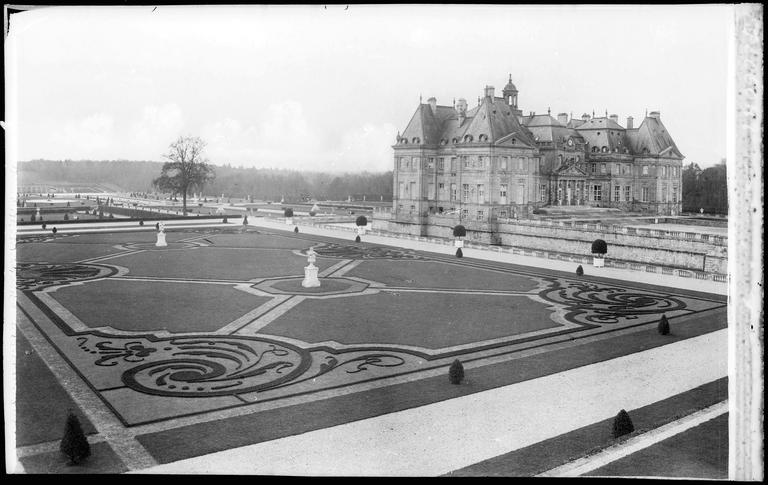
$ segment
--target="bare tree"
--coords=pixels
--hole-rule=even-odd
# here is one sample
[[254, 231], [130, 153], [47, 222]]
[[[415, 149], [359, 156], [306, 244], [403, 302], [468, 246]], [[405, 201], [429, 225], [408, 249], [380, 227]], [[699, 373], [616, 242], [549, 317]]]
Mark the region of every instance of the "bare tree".
[[153, 185], [160, 190], [171, 192], [172, 196], [181, 193], [183, 200], [183, 216], [187, 213], [186, 201], [189, 190], [195, 188], [202, 189], [205, 183], [214, 179], [215, 175], [213, 167], [208, 164], [202, 153], [206, 144], [200, 137], [186, 137], [180, 136], [175, 142], [170, 145], [168, 153], [162, 156], [168, 160], [164, 164], [159, 178], [153, 180]]

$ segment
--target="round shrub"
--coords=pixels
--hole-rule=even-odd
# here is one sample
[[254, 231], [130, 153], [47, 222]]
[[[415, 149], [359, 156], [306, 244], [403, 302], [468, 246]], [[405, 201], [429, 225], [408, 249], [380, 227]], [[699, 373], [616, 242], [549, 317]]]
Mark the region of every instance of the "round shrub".
[[285, 208], [284, 211], [284, 217], [289, 218], [289, 217], [293, 217], [294, 213], [292, 208]]
[[619, 437], [634, 432], [634, 427], [630, 417], [626, 411], [622, 409], [617, 415], [614, 420], [612, 432], [614, 439]]
[[464, 371], [463, 366], [460, 361], [457, 359], [451, 363], [449, 370], [449, 380], [451, 384], [460, 384], [464, 377]]
[[314, 211], [309, 211], [308, 215], [309, 214], [312, 217], [316, 216], [316, 212]]
[[584, 275], [584, 271], [582, 266], [580, 265], [579, 265], [576, 270], [577, 277], [578, 276], [582, 276]]
[[603, 255], [607, 253], [607, 244], [604, 240], [600, 239], [598, 239], [592, 242], [591, 251], [594, 254], [598, 254]]
[[359, 226], [366, 226], [367, 224], [367, 220], [366, 216], [362, 215], [361, 215], [356, 218], [356, 225]]
[[458, 248], [456, 252], [456, 256], [457, 258], [461, 258], [463, 257], [463, 253], [461, 248]]
[[670, 327], [669, 323], [665, 314], [663, 314], [659, 322], [658, 326], [658, 330], [659, 334], [664, 335], [668, 335], [670, 332]]
[[453, 236], [456, 237], [465, 237], [466, 235], [466, 228], [462, 225], [458, 225], [453, 228]]
[[60, 443], [60, 451], [69, 458], [71, 464], [75, 465], [91, 455], [89, 444], [80, 424], [79, 419], [70, 411], [67, 418], [64, 435]]

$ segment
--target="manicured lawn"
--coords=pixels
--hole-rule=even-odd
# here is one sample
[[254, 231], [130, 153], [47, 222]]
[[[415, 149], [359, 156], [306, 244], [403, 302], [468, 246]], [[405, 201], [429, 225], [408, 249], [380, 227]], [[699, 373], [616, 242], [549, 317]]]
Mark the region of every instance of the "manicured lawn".
[[477, 269], [449, 264], [438, 264], [434, 262], [378, 260], [372, 260], [363, 262], [346, 275], [359, 277], [384, 283], [389, 286], [406, 287], [420, 287], [462, 289], [517, 291], [529, 291], [537, 287], [535, 281], [524, 276], [508, 273], [502, 273]]
[[[179, 250], [162, 250], [131, 254], [109, 260], [111, 264], [129, 267], [129, 276], [147, 276], [171, 278], [217, 279], [245, 281], [257, 278], [304, 275], [304, 268], [307, 264], [306, 258], [295, 255], [289, 250], [279, 250], [239, 249], [209, 247]], [[318, 257], [315, 265], [322, 270], [339, 261]]]
[[215, 246], [220, 247], [262, 248], [279, 249], [305, 249], [310, 247], [312, 243], [302, 239], [254, 232], [248, 232], [241, 234], [217, 234], [205, 237], [212, 242]]
[[61, 244], [57, 243], [30, 243], [18, 244], [16, 255], [17, 262], [42, 262], [59, 263], [72, 262], [104, 256], [120, 252], [120, 250], [115, 248], [111, 245], [105, 244]]
[[106, 279], [84, 285], [65, 287], [51, 294], [54, 298], [77, 317], [91, 327], [107, 325], [123, 330], [141, 331], [150, 330], [166, 330], [174, 333], [215, 331], [271, 299], [239, 291], [228, 285], [189, 283], [174, 283], [154, 281], [127, 281]]
[[20, 460], [26, 473], [31, 474], [115, 474], [127, 472], [128, 470], [106, 441], [90, 444], [91, 456], [77, 465], [69, 465], [68, 460], [61, 452], [56, 451], [25, 457]]
[[413, 345], [435, 349], [519, 334], [559, 326], [549, 318], [550, 313], [542, 303], [516, 296], [463, 295], [424, 293], [383, 293], [342, 299], [306, 300], [262, 329], [262, 333], [286, 336], [310, 342], [332, 340], [343, 343], [371, 343]]
[[69, 408], [79, 417], [83, 431], [87, 434], [92, 434], [97, 431], [61, 386], [58, 381], [27, 340], [17, 329], [16, 348], [16, 436], [17, 447], [62, 439]]
[[626, 477], [631, 476], [711, 479], [724, 480], [728, 478], [728, 414], [726, 413], [689, 430], [586, 474], [586, 476], [617, 476]]

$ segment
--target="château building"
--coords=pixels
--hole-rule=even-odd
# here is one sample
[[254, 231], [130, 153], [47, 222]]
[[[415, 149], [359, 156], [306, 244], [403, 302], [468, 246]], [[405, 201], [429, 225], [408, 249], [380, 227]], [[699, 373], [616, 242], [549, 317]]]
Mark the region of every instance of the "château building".
[[455, 215], [459, 221], [493, 222], [498, 219], [526, 218], [539, 208], [570, 206], [612, 207], [624, 210], [663, 215], [675, 215], [681, 211], [682, 176], [682, 155], [661, 121], [659, 111], [650, 112], [636, 128], [632, 117], [627, 117], [625, 126], [620, 126], [617, 115], [597, 117], [586, 114], [577, 119], [563, 113], [556, 115], [530, 113], [526, 115], [518, 108], [518, 91], [510, 78], [499, 97], [492, 86], [487, 86], [476, 107], [469, 109], [465, 99], [460, 99], [451, 106], [438, 105], [436, 98], [429, 98], [426, 104], [420, 103], [403, 133], [398, 133], [394, 150], [394, 188], [391, 221], [404, 224], [427, 224], [430, 215]]

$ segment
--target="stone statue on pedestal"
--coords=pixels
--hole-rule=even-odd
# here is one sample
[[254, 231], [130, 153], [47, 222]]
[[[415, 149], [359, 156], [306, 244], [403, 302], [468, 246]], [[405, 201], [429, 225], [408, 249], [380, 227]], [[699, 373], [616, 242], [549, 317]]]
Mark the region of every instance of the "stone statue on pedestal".
[[162, 247], [167, 246], [166, 238], [165, 227], [164, 223], [159, 223], [157, 237], [156, 247]]
[[313, 264], [316, 260], [316, 252], [311, 248], [307, 252], [309, 265], [304, 268], [305, 272], [305, 277], [302, 283], [302, 287], [308, 288], [315, 287], [321, 287], [320, 282], [318, 278], [318, 267]]

